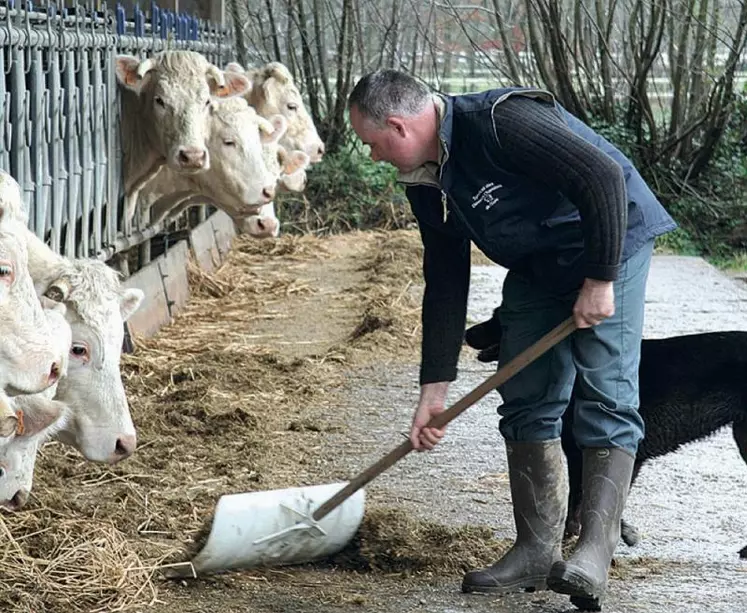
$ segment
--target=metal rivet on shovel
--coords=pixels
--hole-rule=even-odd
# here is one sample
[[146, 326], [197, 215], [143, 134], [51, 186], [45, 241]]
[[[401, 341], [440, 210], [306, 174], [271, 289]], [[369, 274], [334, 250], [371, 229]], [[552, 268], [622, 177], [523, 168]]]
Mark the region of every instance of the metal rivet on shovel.
[[[209, 536], [201, 550], [188, 562], [169, 565], [167, 576], [184, 577], [231, 569], [304, 563], [330, 556], [344, 548], [358, 530], [364, 511], [364, 486], [414, 450], [409, 439], [348, 482], [222, 496], [217, 503]], [[492, 390], [502, 384], [576, 330], [574, 319], [570, 317], [502, 367], [493, 375], [429, 422], [428, 427], [442, 428]]]

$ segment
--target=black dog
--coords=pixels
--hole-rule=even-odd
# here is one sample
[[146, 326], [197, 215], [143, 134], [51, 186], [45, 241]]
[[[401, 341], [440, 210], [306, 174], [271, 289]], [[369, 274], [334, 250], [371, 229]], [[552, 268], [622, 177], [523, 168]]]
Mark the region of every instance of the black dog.
[[[704, 438], [731, 423], [734, 438], [743, 459], [747, 461], [747, 332], [730, 331], [687, 335], [660, 339], [647, 339], [642, 342], [639, 372], [640, 388], [640, 414], [645, 424], [645, 437], [639, 446], [631, 482], [632, 486], [643, 464], [648, 460], [675, 451], [685, 444]], [[566, 523], [566, 537], [578, 535], [582, 489], [582, 454], [572, 435], [573, 411], [564, 414], [561, 441], [568, 462], [569, 478], [568, 516]], [[464, 333], [467, 345], [479, 350], [478, 359], [483, 362], [497, 361], [502, 333], [497, 307], [491, 319], [471, 327]], [[631, 547], [640, 540], [636, 528], [622, 520], [622, 539]], [[738, 553], [747, 560], [747, 545]]]

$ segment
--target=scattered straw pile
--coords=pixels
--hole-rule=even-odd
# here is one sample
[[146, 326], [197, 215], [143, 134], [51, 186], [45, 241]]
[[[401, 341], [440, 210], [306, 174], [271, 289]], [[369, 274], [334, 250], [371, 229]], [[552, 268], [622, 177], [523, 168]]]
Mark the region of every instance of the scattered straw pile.
[[413, 573], [426, 571], [454, 574], [491, 564], [507, 551], [511, 544], [510, 540], [497, 540], [488, 528], [470, 526], [454, 529], [438, 524], [416, 519], [396, 508], [375, 508], [367, 510], [360, 528], [353, 542], [331, 562], [341, 567], [356, 570], [374, 570], [389, 573]]
[[418, 234], [408, 231], [375, 234], [376, 245], [371, 257], [364, 262], [359, 270], [366, 275], [361, 290], [363, 297], [363, 316], [351, 336], [353, 346], [389, 356], [405, 351], [408, 357], [416, 349], [420, 336], [420, 312], [422, 295], [419, 285], [422, 278], [422, 247]]
[[[48, 514], [44, 522], [47, 528], [30, 530], [23, 538], [15, 539], [9, 525], [11, 521], [0, 516], [0, 532], [3, 536], [3, 548], [0, 557], [0, 572], [3, 588], [0, 592], [1, 610], [50, 611], [84, 610], [94, 612], [112, 612], [124, 610], [134, 603], [152, 600], [156, 594], [152, 580], [155, 564], [146, 565], [124, 536], [114, 525], [82, 519], [58, 519]], [[27, 516], [12, 517], [13, 532], [22, 532], [25, 524], [36, 523]]]
[[[148, 604], [156, 597], [160, 581], [154, 569], [194, 544], [221, 494], [323, 482], [345, 475], [333, 474], [319, 458], [330, 433], [344, 431], [345, 416], [334, 411], [334, 395], [342, 386], [347, 367], [376, 360], [377, 354], [410, 359], [418, 324], [420, 297], [410, 287], [420, 274], [420, 244], [416, 233], [356, 233], [332, 239], [288, 236], [276, 241], [258, 242], [238, 239], [226, 263], [212, 276], [193, 266], [189, 271], [192, 299], [175, 321], [152, 339], [138, 339], [136, 354], [123, 356], [122, 372], [139, 438], [138, 453], [119, 466], [100, 466], [83, 462], [78, 454], [54, 442], [45, 447], [40, 456], [29, 510], [4, 517], [0, 527], [0, 610], [56, 613], [127, 610]], [[382, 561], [373, 561], [371, 568], [383, 567]]]

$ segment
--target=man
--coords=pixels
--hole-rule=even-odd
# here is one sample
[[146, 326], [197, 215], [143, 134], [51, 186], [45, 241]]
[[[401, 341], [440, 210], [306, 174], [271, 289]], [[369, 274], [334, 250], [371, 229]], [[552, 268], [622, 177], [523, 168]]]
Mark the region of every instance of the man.
[[[444, 409], [449, 382], [454, 380], [465, 326], [470, 270], [470, 240], [495, 262], [507, 268], [501, 310], [503, 333], [500, 362], [505, 364], [572, 313], [579, 330], [500, 387], [500, 430], [505, 439], [517, 537], [514, 546], [490, 568], [466, 573], [461, 588], [466, 592], [503, 592], [551, 588], [583, 607], [598, 607], [606, 589], [608, 569], [619, 535], [620, 517], [625, 504], [636, 450], [643, 433], [638, 411], [638, 368], [646, 283], [655, 237], [677, 227], [629, 160], [619, 150], [557, 104], [551, 94], [540, 89], [508, 88], [456, 96], [436, 96], [408, 74], [386, 69], [362, 77], [348, 99], [351, 124], [362, 141], [370, 146], [372, 159], [392, 163], [398, 170], [419, 227], [424, 247], [423, 329], [419, 402], [412, 422], [411, 439], [416, 450], [433, 449], [445, 432], [424, 425]], [[582, 531], [576, 549], [567, 562], [561, 559], [561, 542], [566, 511], [566, 487], [560, 441], [561, 419], [577, 377], [581, 392], [575, 405], [575, 437], [584, 451]]]

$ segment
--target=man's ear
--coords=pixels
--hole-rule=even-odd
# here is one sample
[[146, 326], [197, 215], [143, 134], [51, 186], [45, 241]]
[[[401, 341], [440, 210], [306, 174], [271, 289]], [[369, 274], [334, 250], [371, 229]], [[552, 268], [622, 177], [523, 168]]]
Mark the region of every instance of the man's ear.
[[404, 120], [400, 117], [395, 116], [391, 116], [386, 119], [386, 125], [394, 130], [400, 136], [404, 137], [406, 134], [406, 128]]

